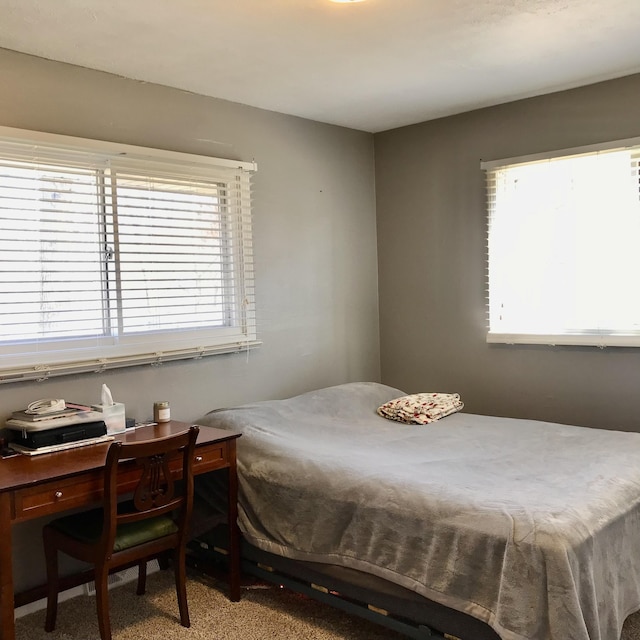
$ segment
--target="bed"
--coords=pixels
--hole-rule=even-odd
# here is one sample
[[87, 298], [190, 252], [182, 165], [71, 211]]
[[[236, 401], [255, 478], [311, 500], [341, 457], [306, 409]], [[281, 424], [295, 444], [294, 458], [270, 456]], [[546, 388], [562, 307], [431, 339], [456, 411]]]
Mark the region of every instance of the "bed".
[[[405, 392], [377, 383], [349, 383], [304, 394], [285, 400], [267, 401], [211, 412], [199, 423], [243, 432], [238, 442], [239, 524], [245, 542], [242, 555], [256, 567], [264, 567], [320, 588], [319, 593], [341, 596], [344, 601], [370, 603], [366, 609], [414, 626], [417, 637], [444, 637], [444, 633], [467, 640], [619, 640], [625, 617], [640, 608], [640, 434], [457, 412], [427, 425], [406, 425], [379, 417], [375, 409]], [[204, 484], [197, 489], [201, 495], [210, 489]]]

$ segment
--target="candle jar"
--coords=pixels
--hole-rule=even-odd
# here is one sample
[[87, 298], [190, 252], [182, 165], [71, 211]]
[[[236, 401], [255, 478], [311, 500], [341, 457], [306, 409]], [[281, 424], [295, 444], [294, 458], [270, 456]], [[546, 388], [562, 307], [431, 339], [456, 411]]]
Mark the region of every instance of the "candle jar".
[[170, 406], [168, 401], [159, 401], [154, 403], [154, 421], [158, 423], [170, 422]]

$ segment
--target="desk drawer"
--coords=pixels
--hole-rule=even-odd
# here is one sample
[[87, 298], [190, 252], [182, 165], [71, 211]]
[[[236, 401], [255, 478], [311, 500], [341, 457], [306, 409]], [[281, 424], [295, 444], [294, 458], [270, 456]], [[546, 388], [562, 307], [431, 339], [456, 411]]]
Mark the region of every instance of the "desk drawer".
[[92, 505], [102, 499], [103, 480], [101, 474], [94, 478], [69, 478], [62, 480], [48, 482], [35, 487], [22, 489], [15, 494], [15, 519], [20, 520], [42, 516], [77, 507]]
[[226, 443], [219, 443], [219, 444], [200, 447], [195, 449], [195, 458], [193, 471], [195, 475], [202, 473], [229, 466], [229, 455]]
[[[100, 471], [95, 474], [50, 481], [39, 485], [18, 490], [14, 496], [14, 520], [22, 520], [43, 516], [78, 507], [91, 506], [101, 501], [103, 494], [104, 475]], [[199, 447], [195, 450], [194, 474], [204, 473], [229, 466], [229, 453], [227, 442]], [[119, 492], [124, 493], [134, 490], [140, 476], [140, 469], [124, 463], [119, 472], [118, 483]], [[181, 469], [179, 461], [175, 459], [171, 465], [172, 471], [179, 474]]]

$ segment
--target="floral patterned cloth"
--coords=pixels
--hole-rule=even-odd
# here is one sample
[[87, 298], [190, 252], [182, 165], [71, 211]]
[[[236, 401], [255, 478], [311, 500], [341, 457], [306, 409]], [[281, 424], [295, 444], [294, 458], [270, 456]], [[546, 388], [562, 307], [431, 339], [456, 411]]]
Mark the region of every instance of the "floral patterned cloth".
[[384, 418], [410, 424], [428, 424], [448, 415], [459, 411], [465, 406], [461, 400], [459, 394], [432, 393], [418, 393], [397, 398], [384, 404], [377, 409], [377, 413]]

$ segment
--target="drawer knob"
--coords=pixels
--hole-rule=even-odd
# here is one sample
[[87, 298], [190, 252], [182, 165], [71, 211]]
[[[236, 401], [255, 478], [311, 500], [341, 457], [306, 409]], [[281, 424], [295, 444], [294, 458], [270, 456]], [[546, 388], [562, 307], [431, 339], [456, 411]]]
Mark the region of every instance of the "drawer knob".
[[54, 495], [54, 496], [56, 499], [60, 499], [63, 495], [63, 492], [59, 490], [57, 490]]
[[195, 462], [202, 462], [203, 458], [203, 457], [199, 455], [195, 457]]

